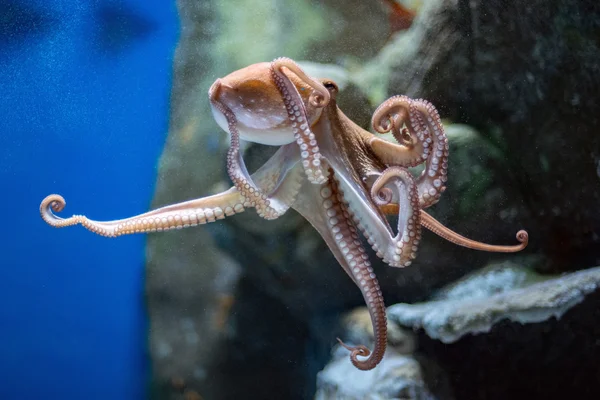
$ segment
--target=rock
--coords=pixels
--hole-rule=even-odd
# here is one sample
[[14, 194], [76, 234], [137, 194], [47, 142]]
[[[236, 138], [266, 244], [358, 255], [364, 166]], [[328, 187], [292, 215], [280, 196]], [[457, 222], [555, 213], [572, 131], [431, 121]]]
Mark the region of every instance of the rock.
[[317, 392], [314, 400], [352, 399], [361, 400], [389, 400], [393, 399], [422, 400], [433, 400], [434, 398], [425, 387], [424, 378], [418, 361], [412, 357], [403, 355], [390, 348], [376, 369], [368, 371], [361, 371], [355, 368], [350, 362], [347, 354], [329, 363], [317, 376]]
[[[487, 298], [493, 295], [504, 293], [514, 289], [549, 279], [549, 277], [539, 275], [527, 268], [522, 267], [514, 260], [494, 263], [480, 270], [474, 272], [443, 288], [435, 293], [432, 297], [433, 300], [459, 300], [464, 299], [469, 300], [482, 299]], [[536, 259], [528, 256], [522, 263], [530, 265], [535, 263]]]
[[[325, 244], [313, 228], [291, 210], [280, 219], [264, 223], [252, 212], [224, 221], [231, 226], [235, 226], [237, 233], [231, 232], [221, 244], [232, 252], [236, 249], [240, 255], [239, 261], [269, 267], [248, 270], [272, 295], [307, 320], [325, 305], [330, 309], [341, 309], [347, 304], [362, 304], [360, 293], [337, 265]], [[444, 194], [441, 201], [429, 210], [441, 222], [467, 236], [487, 242], [506, 244], [517, 243], [513, 236], [525, 224], [517, 219], [519, 204], [509, 190], [502, 187], [496, 175], [502, 168], [496, 149], [471, 127], [460, 124], [447, 124], [446, 129], [450, 142], [452, 156], [449, 165], [448, 189]], [[383, 264], [379, 258], [372, 257], [388, 305], [400, 301], [415, 301], [429, 295], [434, 289], [457, 278], [498, 255], [461, 248], [425, 230], [417, 258], [409, 269], [391, 268]], [[259, 164], [255, 159], [262, 159], [264, 155], [251, 151], [256, 148], [251, 146], [245, 156], [248, 164]], [[471, 233], [480, 229], [482, 219], [492, 225], [485, 234], [478, 237]], [[286, 280], [276, 281], [269, 270], [274, 270]], [[336, 295], [332, 298], [327, 288], [335, 286], [337, 290]], [[293, 252], [288, 249], [289, 243], [296, 243]], [[270, 240], [275, 234], [279, 240]], [[253, 235], [240, 235], [242, 231]]]
[[[202, 226], [201, 228], [148, 235], [147, 258], [146, 294], [150, 324], [149, 335], [149, 347], [153, 373], [151, 396], [156, 399], [182, 399], [186, 396], [174, 382], [183, 382], [189, 393], [197, 391], [204, 395], [210, 395], [206, 384], [210, 364], [216, 355], [215, 349], [227, 326], [227, 320], [240, 274], [239, 264], [217, 248], [210, 232], [211, 227]], [[208, 27], [215, 11], [210, 2], [179, 2], [182, 21], [181, 38], [175, 58], [170, 131], [160, 162], [155, 196], [152, 204], [154, 208], [206, 195], [221, 178], [223, 154], [219, 136], [214, 135], [206, 121], [212, 120], [205, 93], [211, 79], [209, 75], [212, 68], [211, 47], [206, 41], [212, 34], [210, 29], [196, 30], [189, 25], [193, 19]]]
[[546, 278], [525, 270], [520, 270], [515, 266], [507, 266], [505, 262], [468, 277], [444, 291], [437, 300], [419, 304], [397, 304], [388, 308], [388, 320], [413, 329], [422, 329], [432, 338], [447, 343], [454, 343], [465, 335], [489, 332], [494, 325], [503, 320], [507, 320], [524, 324], [543, 322], [553, 317], [559, 319], [570, 309], [583, 301], [586, 296], [596, 290], [600, 284], [600, 267], [552, 278]]
[[[332, 322], [327, 322], [317, 310], [332, 299], [331, 288], [340, 293], [339, 300], [329, 302], [324, 313], [344, 308], [348, 298], [355, 295], [351, 281], [338, 287], [335, 277], [325, 277], [336, 263], [329, 251], [324, 254], [322, 241], [300, 217], [291, 213], [280, 220], [266, 223], [251, 211], [218, 223], [180, 231], [149, 235], [147, 247], [147, 273], [146, 292], [150, 321], [149, 345], [152, 364], [152, 397], [158, 399], [181, 399], [195, 394], [208, 398], [233, 398], [247, 395], [251, 391], [260, 398], [262, 393], [253, 389], [257, 381], [263, 382], [264, 398], [305, 398], [314, 392], [314, 376], [331, 348], [320, 345], [315, 352], [305, 344], [307, 332], [328, 332]], [[365, 59], [375, 54], [378, 48], [363, 43], [384, 43], [386, 26], [374, 23], [384, 14], [359, 0], [347, 1], [343, 7], [330, 0], [317, 5], [311, 1], [228, 2], [184, 0], [177, 2], [181, 23], [181, 34], [175, 57], [169, 133], [160, 162], [153, 208], [215, 193], [231, 185], [224, 166], [228, 137], [213, 120], [207, 94], [210, 84], [217, 78], [254, 62], [269, 61], [280, 56], [324, 62], [338, 61], [346, 57]], [[250, 147], [248, 165], [252, 167], [255, 150], [257, 161], [270, 151]], [[333, 67], [336, 76], [343, 79], [341, 67]], [[310, 327], [319, 317], [322, 322], [316, 327]], [[303, 387], [290, 393], [288, 387]], [[304, 270], [312, 270], [306, 274], [296, 274]]]
[[[448, 392], [459, 398], [481, 398], [496, 400], [511, 398], [576, 399], [600, 399], [600, 388], [595, 384], [599, 378], [597, 364], [600, 357], [600, 293], [597, 289], [600, 281], [600, 267], [555, 277], [540, 276], [514, 266], [496, 265], [447, 287], [431, 302], [413, 306], [401, 305], [393, 306], [388, 309], [389, 320], [418, 328], [418, 354], [429, 359], [442, 369], [451, 386]], [[451, 396], [440, 396], [441, 400]]]
[[[506, 2], [454, 1], [430, 0], [424, 3], [411, 29], [388, 40], [384, 9], [359, 0], [345, 2], [271, 1], [264, 4], [179, 0], [182, 32], [175, 61], [170, 132], [160, 164], [154, 207], [214, 193], [230, 184], [223, 165], [228, 136], [213, 122], [206, 93], [213, 80], [248, 64], [284, 56], [316, 62], [308, 67], [334, 75], [344, 86], [339, 98], [342, 108], [363, 127], [368, 127], [372, 110], [389, 94], [406, 94], [430, 99], [440, 110], [442, 117], [462, 124], [447, 124], [451, 147], [448, 188], [439, 204], [431, 209], [432, 214], [458, 232], [481, 241], [511, 244], [518, 229], [528, 228], [533, 250], [547, 255], [560, 269], [598, 258], [594, 245], [598, 240], [598, 156], [597, 111], [589, 94], [599, 92], [591, 79], [596, 52], [590, 39], [592, 22], [578, 20], [577, 2], [551, 0], [558, 17], [553, 20], [550, 7], [537, 0], [541, 23], [524, 2], [506, 7]], [[314, 376], [328, 359], [338, 313], [364, 303], [359, 291], [344, 273], [314, 229], [293, 211], [276, 221], [264, 221], [251, 211], [212, 225], [149, 236], [147, 290], [151, 329], [150, 345], [157, 398], [179, 398], [184, 394], [172, 385], [173, 379], [185, 382], [185, 390], [210, 398], [246, 396], [258, 381], [265, 382], [256, 396], [291, 399], [310, 397], [314, 391]], [[428, 299], [434, 290], [498, 256], [459, 248], [425, 232], [417, 261], [407, 270], [374, 265], [388, 304]], [[251, 170], [273, 150], [249, 145], [245, 157]], [[534, 54], [533, 72], [528, 71], [528, 61], [537, 44], [547, 51]], [[523, 22], [528, 35], [521, 35], [513, 21]], [[549, 52], [555, 69], [543, 67]], [[543, 37], [540, 26], [550, 26], [551, 35]], [[570, 32], [568, 26], [580, 26], [580, 31]], [[575, 149], [587, 149], [584, 158]], [[556, 41], [557, 52], [548, 51]], [[565, 69], [573, 64], [573, 75]]]
[[[464, 124], [448, 123], [444, 127], [450, 143], [450, 151], [447, 189], [444, 193], [439, 203], [427, 210], [442, 223], [463, 235], [478, 241], [495, 244], [516, 244], [515, 233], [521, 229], [530, 230], [530, 219], [526, 217], [526, 210], [523, 206], [521, 193], [515, 189], [505, 175], [507, 166], [502, 152], [481, 133], [472, 127]], [[426, 239], [416, 261], [420, 268], [432, 270], [426, 275], [431, 275], [431, 280], [440, 279], [435, 285], [446, 284], [448, 280], [441, 282], [442, 278], [435, 278], [435, 274], [446, 274], [454, 269], [463, 274], [492, 260], [504, 258], [505, 255], [481, 252], [461, 248], [427, 233]], [[452, 259], [446, 264], [441, 256], [440, 251], [452, 254]], [[457, 273], [452, 279], [459, 278]]]
[[[598, 26], [600, 19], [600, 3], [583, 0], [488, 1], [430, 0], [425, 2], [411, 29], [396, 34], [372, 61], [352, 71], [351, 80], [360, 86], [374, 105], [393, 93], [428, 99], [439, 108], [442, 116], [474, 126], [501, 153], [505, 166], [502, 172], [502, 187], [509, 189], [523, 205], [516, 216], [530, 229], [530, 250], [544, 253], [548, 259], [543, 265], [548, 271], [565, 271], [576, 265], [599, 265], [600, 256], [597, 250], [600, 240], [600, 215], [596, 210], [600, 200], [600, 107], [595, 94], [600, 92]], [[482, 237], [492, 224], [482, 224], [473, 236]]]
[[[543, 276], [510, 262], [499, 262], [443, 288], [427, 303], [413, 305], [399, 304], [388, 308], [390, 338], [397, 337], [400, 331], [405, 350], [401, 352], [392, 345], [379, 367], [362, 375], [352, 367], [345, 349], [337, 347], [332, 361], [318, 376], [317, 399], [359, 399], [436, 398], [440, 399], [467, 398], [476, 392], [479, 398], [500, 399], [513, 397], [517, 392], [527, 398], [564, 398], [570, 395], [583, 399], [598, 398], [596, 385], [586, 386], [584, 382], [592, 382], [597, 372], [593, 367], [600, 352], [596, 336], [600, 331], [598, 307], [600, 303], [600, 267], [559, 276]], [[344, 320], [346, 332], [343, 337], [353, 344], [363, 343], [370, 344], [372, 334], [365, 309], [360, 309], [349, 314]], [[395, 324], [419, 330], [418, 347], [413, 336]], [[521, 262], [531, 264], [538, 260], [527, 257]], [[405, 391], [400, 395], [391, 387]]]
[[[371, 319], [370, 315], [366, 307], [359, 307], [346, 314], [342, 319], [342, 324], [344, 332], [344, 341], [356, 344], [365, 344], [373, 342], [374, 337]], [[407, 355], [413, 353], [416, 347], [415, 338], [413, 334], [405, 329], [395, 324], [388, 324], [388, 343], [397, 353]], [[339, 346], [334, 354], [339, 357], [340, 352], [347, 355], [348, 352]]]
[[[363, 400], [389, 400], [393, 399], [428, 400], [436, 398], [430, 393], [425, 382], [425, 374], [419, 362], [412, 354], [415, 347], [414, 337], [410, 332], [393, 325], [389, 325], [389, 346], [383, 359], [376, 369], [368, 371], [361, 371], [354, 367], [350, 361], [348, 351], [339, 345], [334, 348], [332, 361], [317, 375], [317, 392], [314, 400], [350, 399]], [[349, 344], [361, 344], [372, 345], [373, 335], [369, 314], [367, 309], [363, 307], [350, 312], [343, 320], [344, 330], [344, 339]]]

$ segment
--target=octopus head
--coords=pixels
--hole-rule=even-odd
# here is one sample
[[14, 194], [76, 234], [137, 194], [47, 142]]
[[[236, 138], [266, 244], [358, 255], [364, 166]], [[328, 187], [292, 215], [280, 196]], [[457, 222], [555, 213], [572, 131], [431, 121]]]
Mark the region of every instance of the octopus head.
[[[250, 65], [215, 81], [209, 90], [209, 94], [213, 115], [216, 121], [224, 130], [229, 131], [229, 124], [234, 121], [242, 139], [257, 143], [269, 145], [282, 145], [295, 141], [293, 126], [293, 121], [288, 113], [282, 92], [277, 85], [273, 64], [267, 62]], [[319, 118], [323, 109], [310, 100], [314, 91], [312, 87], [290, 70], [285, 70], [285, 76], [296, 89], [291, 95], [300, 100], [304, 106], [296, 104], [295, 111], [313, 125]]]

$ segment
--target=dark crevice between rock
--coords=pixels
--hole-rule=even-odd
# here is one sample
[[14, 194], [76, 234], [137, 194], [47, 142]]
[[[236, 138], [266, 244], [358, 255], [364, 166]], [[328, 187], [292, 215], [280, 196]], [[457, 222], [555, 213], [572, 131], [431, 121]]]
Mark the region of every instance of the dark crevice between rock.
[[[500, 400], [520, 398], [529, 399], [567, 399], [590, 400], [600, 398], [600, 369], [597, 364], [600, 359], [600, 329], [597, 322], [600, 318], [600, 291], [586, 297], [585, 301], [569, 310], [559, 321], [554, 318], [544, 322], [523, 325], [515, 322], [504, 321], [496, 324], [488, 334], [469, 335], [452, 344], [446, 344], [430, 338], [423, 332], [419, 332], [420, 353], [426, 357], [434, 360], [446, 373], [456, 399], [471, 399]], [[439, 400], [447, 400], [446, 394], [437, 393]], [[435, 391], [435, 381], [427, 385]]]
[[239, 284], [229, 319], [233, 334], [219, 342], [209, 369], [212, 373], [206, 388], [207, 393], [216, 393], [214, 399], [242, 398], [247, 399], [303, 399], [310, 398], [315, 389], [314, 375], [325, 365], [329, 355], [316, 347], [310, 336], [309, 328], [306, 323], [293, 317], [287, 308], [276, 299], [266, 294], [263, 288], [257, 287], [251, 279], [243, 278]]

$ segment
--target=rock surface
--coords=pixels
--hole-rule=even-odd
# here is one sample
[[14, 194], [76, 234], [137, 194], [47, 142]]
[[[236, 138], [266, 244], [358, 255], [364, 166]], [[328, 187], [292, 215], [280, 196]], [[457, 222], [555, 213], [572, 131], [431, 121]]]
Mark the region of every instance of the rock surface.
[[[176, 56], [170, 132], [160, 166], [154, 207], [213, 193], [230, 185], [223, 165], [227, 138], [211, 119], [206, 92], [213, 80], [247, 64], [283, 56], [316, 62], [308, 67], [334, 75], [344, 84], [340, 97], [341, 109], [366, 128], [372, 111], [387, 95], [400, 94], [427, 98], [440, 109], [441, 116], [457, 123], [447, 125], [451, 143], [448, 190], [431, 212], [439, 220], [464, 235], [486, 242], [512, 245], [517, 229], [528, 228], [531, 240], [529, 252], [543, 256], [546, 261], [535, 264], [546, 271], [575, 269], [600, 263], [598, 244], [600, 236], [600, 141], [596, 93], [600, 92], [597, 67], [600, 63], [597, 38], [598, 6], [581, 1], [552, 0], [542, 1], [425, 0], [411, 29], [389, 38], [384, 7], [358, 0], [344, 2], [295, 0], [238, 3], [179, 0], [182, 35]], [[329, 358], [340, 312], [364, 303], [359, 291], [346, 276], [312, 227], [292, 211], [276, 221], [263, 221], [252, 211], [210, 225], [188, 230], [150, 235], [148, 243], [148, 295], [155, 398], [176, 400], [196, 393], [206, 398], [309, 398], [315, 393], [315, 376]], [[417, 261], [408, 269], [394, 269], [374, 263], [387, 303], [423, 301], [440, 287], [501, 256], [466, 250], [425, 232]], [[597, 329], [597, 324], [576, 318], [587, 301], [567, 312], [559, 322], [527, 325], [526, 337], [535, 343], [525, 359], [509, 343], [531, 346], [501, 328], [518, 331], [525, 328], [507, 321], [497, 323], [488, 335], [475, 336], [479, 351], [469, 359], [473, 366], [500, 359], [507, 370], [515, 366], [509, 361], [516, 358], [535, 369], [535, 359], [548, 361], [532, 330], [551, 325], [550, 343], [561, 350], [559, 359], [564, 361], [570, 345], [598, 346], [582, 328], [571, 336], [561, 323]], [[462, 359], [472, 351], [459, 340], [442, 352], [435, 341], [423, 336], [421, 349], [451, 373], [457, 398], [469, 398], [468, 376], [473, 389], [487, 393], [494, 387], [490, 373], [485, 377], [469, 375]], [[245, 157], [250, 170], [256, 168], [272, 149], [249, 145]], [[333, 372], [326, 381], [340, 394]], [[552, 359], [549, 364], [558, 375], [561, 363]], [[518, 274], [503, 277], [521, 285]], [[485, 280], [470, 286], [483, 292]], [[503, 352], [486, 349], [489, 340]], [[562, 343], [555, 331], [567, 336]], [[504, 398], [514, 398], [506, 388]]]
[[[596, 98], [600, 88], [600, 43], [597, 38], [600, 27], [600, 3], [584, 0], [536, 0], [527, 2], [499, 0], [430, 0], [425, 2], [411, 29], [397, 34], [372, 61], [353, 71], [353, 78], [375, 103], [394, 93], [423, 97], [439, 107], [442, 116], [476, 127], [492, 145], [500, 151], [505, 162], [502, 187], [509, 189], [525, 206], [518, 216], [530, 230], [531, 249], [548, 255], [547, 270], [561, 271], [599, 264], [600, 217], [596, 207], [600, 202], [600, 106]], [[501, 239], [496, 231], [492, 239]]]
[[381, 363], [376, 369], [369, 371], [360, 371], [351, 364], [346, 354], [330, 362], [325, 369], [317, 375], [317, 392], [315, 396], [315, 400], [345, 399], [350, 400], [390, 400], [395, 399], [418, 400], [434, 400], [433, 395], [426, 389], [423, 375], [420, 365], [415, 358], [397, 353], [394, 349], [389, 349]]
[[[404, 324], [422, 328], [417, 333], [419, 346], [416, 353], [435, 362], [445, 373], [455, 398], [505, 399], [509, 398], [554, 399], [576, 398], [594, 400], [600, 397], [598, 360], [600, 356], [600, 326], [600, 293], [597, 289], [600, 279], [600, 266], [554, 278], [540, 277], [516, 270], [503, 271], [488, 269], [444, 290], [438, 299], [428, 304], [407, 306], [401, 304], [389, 308], [390, 320], [400, 321]], [[476, 290], [472, 296], [466, 295], [472, 288]], [[486, 285], [491, 293], [483, 294]], [[439, 396], [445, 400], [451, 396]]]
[[[315, 396], [315, 400], [346, 399], [390, 400], [395, 399], [418, 400], [434, 400], [435, 398], [427, 386], [426, 379], [426, 372], [421, 365], [420, 360], [416, 359], [413, 354], [416, 346], [414, 334], [390, 323], [388, 327], [389, 343], [385, 356], [377, 368], [369, 371], [362, 371], [355, 368], [349, 358], [349, 351], [338, 345], [334, 348], [332, 361], [317, 375], [317, 392]], [[369, 314], [367, 308], [359, 308], [348, 314], [343, 320], [343, 335], [345, 342], [352, 345], [361, 344], [372, 345], [373, 339], [373, 333]]]
[[[312, 329], [315, 320], [324, 321], [323, 315], [311, 312], [328, 301], [336, 279], [325, 277], [328, 265], [336, 264], [332, 255], [319, 260], [311, 274], [291, 275], [290, 270], [300, 271], [314, 261], [315, 252], [321, 250], [318, 237], [302, 219], [294, 215], [266, 224], [251, 212], [237, 216], [233, 220], [181, 231], [149, 235], [147, 250], [147, 299], [150, 321], [149, 345], [153, 367], [152, 394], [155, 399], [182, 399], [197, 394], [207, 398], [230, 398], [245, 395], [268, 375], [271, 379], [258, 390], [252, 389], [256, 398], [304, 398], [314, 391], [314, 377], [321, 364], [310, 359], [324, 359], [330, 348], [324, 346], [306, 347], [307, 335], [329, 335], [334, 322], [322, 322]], [[230, 185], [224, 165], [228, 137], [214, 122], [209, 107], [207, 91], [214, 79], [252, 63], [286, 56], [301, 60], [305, 56], [318, 61], [333, 61], [343, 56], [371, 57], [385, 41], [385, 26], [376, 24], [384, 12], [355, 0], [342, 7], [330, 0], [317, 5], [310, 1], [228, 2], [180, 0], [178, 6], [181, 22], [181, 35], [175, 58], [169, 135], [159, 166], [159, 174], [153, 208], [217, 192]], [[286, 290], [301, 292], [305, 282], [321, 282], [311, 290], [320, 295], [306, 307], [286, 301]], [[344, 288], [334, 288], [345, 294], [325, 308], [325, 313], [342, 308], [354, 291], [349, 281]], [[264, 158], [263, 149], [250, 148], [248, 164], [252, 168], [252, 153]], [[360, 31], [353, 28], [357, 19], [371, 23]], [[378, 36], [380, 45], [372, 47], [364, 46], [366, 42], [376, 43]], [[296, 243], [294, 255], [289, 255], [290, 243]], [[332, 47], [341, 37], [345, 37], [343, 45]]]
[[490, 267], [482, 272], [478, 272], [445, 290], [445, 294], [433, 301], [417, 304], [397, 304], [388, 308], [388, 320], [413, 329], [423, 329], [429, 337], [448, 343], [452, 343], [469, 334], [488, 333], [497, 322], [506, 320], [523, 324], [542, 322], [552, 318], [559, 320], [569, 310], [584, 300], [587, 295], [597, 290], [600, 285], [600, 267], [581, 271], [554, 278], [543, 277], [514, 266], [507, 267], [506, 263]]

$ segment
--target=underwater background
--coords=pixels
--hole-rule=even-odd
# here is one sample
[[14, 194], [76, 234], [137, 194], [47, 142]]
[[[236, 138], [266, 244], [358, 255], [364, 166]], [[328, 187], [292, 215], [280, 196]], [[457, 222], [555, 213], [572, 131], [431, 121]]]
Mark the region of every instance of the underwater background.
[[[0, 399], [142, 399], [164, 400], [235, 399], [600, 399], [600, 5], [590, 0], [246, 0], [231, 2], [216, 0], [0, 0], [0, 181], [6, 225], [0, 243]], [[461, 248], [425, 230], [416, 261], [408, 268], [389, 268], [369, 251], [388, 309], [388, 347], [384, 361], [373, 371], [355, 370], [335, 337], [370, 347], [373, 336], [363, 298], [314, 228], [292, 209], [276, 221], [264, 221], [252, 210], [215, 223], [182, 230], [106, 239], [78, 227], [52, 229], [39, 216], [40, 201], [50, 193], [60, 193], [68, 203], [61, 215], [84, 214], [94, 220], [111, 220], [224, 190], [232, 184], [226, 172], [228, 137], [214, 121], [206, 91], [216, 79], [251, 64], [282, 56], [294, 58], [310, 76], [331, 77], [339, 86], [338, 106], [357, 124], [369, 130], [372, 112], [388, 97], [398, 94], [430, 100], [439, 110], [449, 139], [448, 188], [430, 214], [457, 232], [486, 243], [514, 244], [518, 229], [529, 231], [529, 247], [517, 254], [492, 254]], [[244, 157], [250, 171], [259, 168], [274, 149], [246, 143]]]
[[38, 198], [56, 190], [68, 198], [69, 205], [84, 204], [98, 219], [141, 212], [149, 207], [155, 185], [157, 160], [166, 139], [174, 47], [178, 36], [178, 21], [175, 3], [163, 1], [129, 0], [125, 1], [5, 0], [0, 5], [0, 87], [1, 95], [0, 177], [3, 195], [14, 197], [15, 201], [7, 200], [7, 230], [3, 232], [0, 289], [0, 399], [140, 399], [146, 396], [146, 380], [150, 372], [146, 347], [148, 326], [143, 296], [144, 262], [144, 236], [131, 236], [122, 241], [104, 241], [76, 230], [51, 231], [48, 226], [40, 225]]

